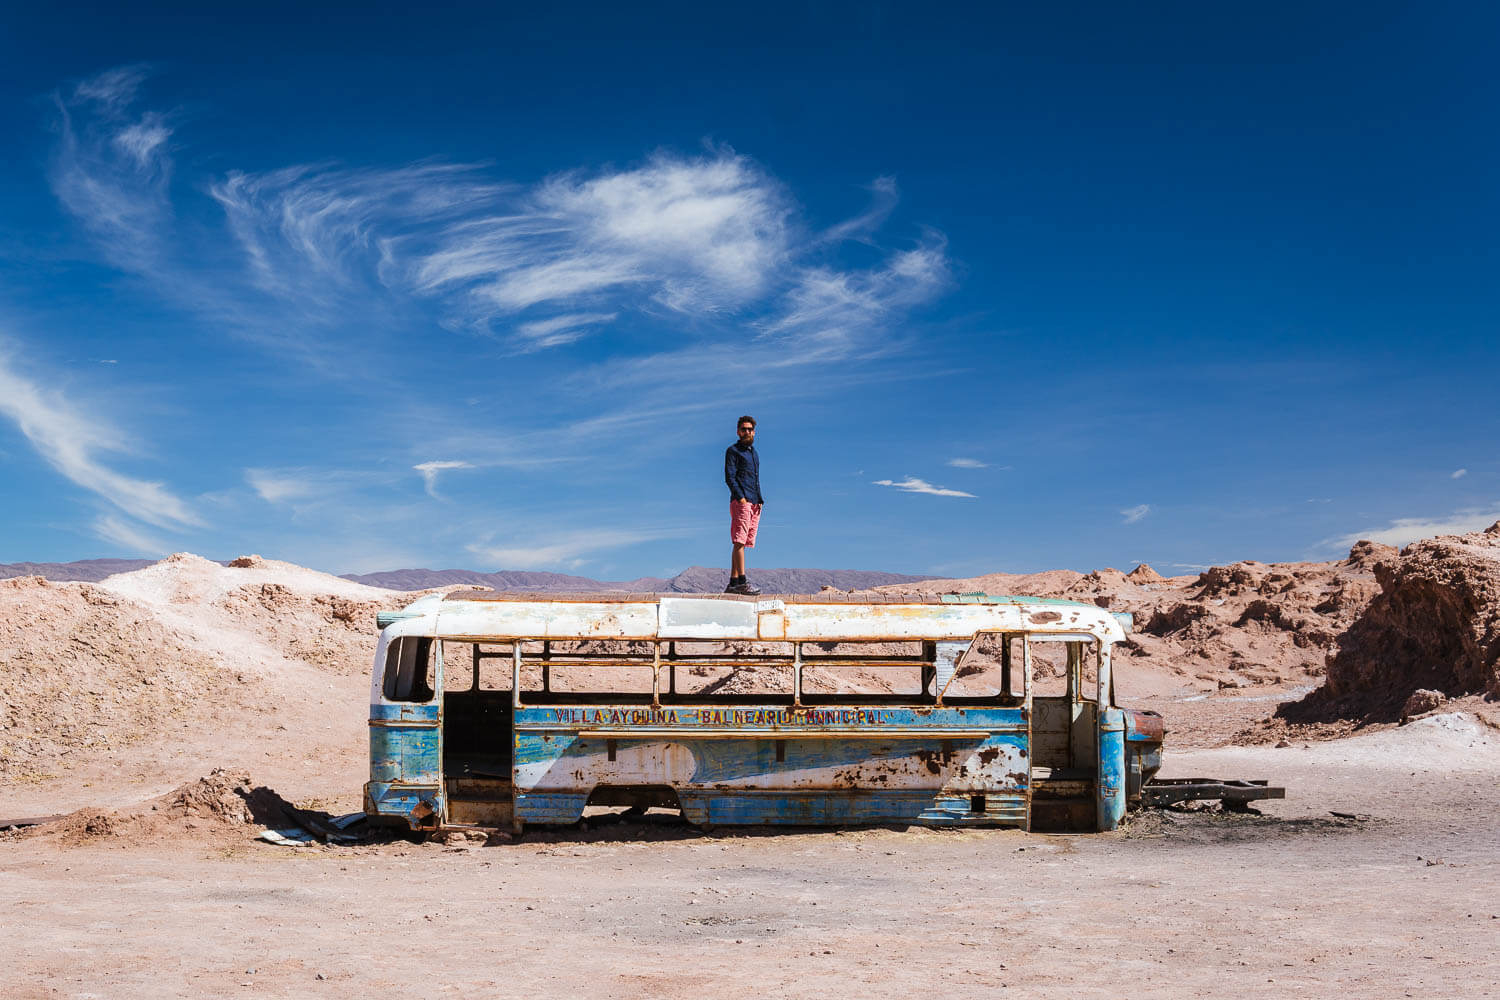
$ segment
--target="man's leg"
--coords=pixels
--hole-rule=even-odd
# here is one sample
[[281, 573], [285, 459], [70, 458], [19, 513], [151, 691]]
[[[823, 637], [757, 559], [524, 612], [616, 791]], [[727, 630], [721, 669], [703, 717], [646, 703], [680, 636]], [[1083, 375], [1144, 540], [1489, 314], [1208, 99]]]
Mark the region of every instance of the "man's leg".
[[733, 543], [732, 549], [731, 566], [731, 577], [737, 579], [745, 575], [745, 546], [741, 543]]

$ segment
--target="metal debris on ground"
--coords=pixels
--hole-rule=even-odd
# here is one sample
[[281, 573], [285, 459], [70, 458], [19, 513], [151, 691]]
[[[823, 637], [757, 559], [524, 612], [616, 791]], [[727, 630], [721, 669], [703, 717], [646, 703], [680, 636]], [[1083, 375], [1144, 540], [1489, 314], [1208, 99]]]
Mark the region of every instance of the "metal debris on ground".
[[331, 844], [352, 844], [364, 841], [369, 831], [364, 825], [367, 816], [362, 812], [350, 813], [335, 817], [329, 817], [293, 808], [288, 808], [289, 817], [299, 826], [265, 829], [258, 835], [258, 839], [282, 846], [310, 846], [320, 842]]

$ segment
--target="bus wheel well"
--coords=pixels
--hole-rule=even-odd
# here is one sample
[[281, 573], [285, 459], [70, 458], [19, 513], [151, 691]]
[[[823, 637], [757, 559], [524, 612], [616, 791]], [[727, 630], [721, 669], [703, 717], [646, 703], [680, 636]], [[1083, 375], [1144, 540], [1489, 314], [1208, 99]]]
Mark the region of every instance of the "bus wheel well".
[[622, 785], [602, 784], [594, 787], [587, 801], [588, 806], [622, 806], [641, 811], [655, 807], [681, 811], [681, 804], [675, 789], [668, 785]]

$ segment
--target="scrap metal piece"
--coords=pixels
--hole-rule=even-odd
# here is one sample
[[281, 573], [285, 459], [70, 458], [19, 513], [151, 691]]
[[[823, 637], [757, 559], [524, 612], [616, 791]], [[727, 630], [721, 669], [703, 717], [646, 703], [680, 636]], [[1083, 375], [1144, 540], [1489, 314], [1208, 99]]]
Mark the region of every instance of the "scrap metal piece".
[[63, 818], [63, 814], [34, 817], [26, 817], [0, 820], [0, 830], [8, 830], [43, 825]]
[[299, 828], [287, 828], [283, 829], [264, 829], [257, 838], [281, 846], [290, 846], [294, 847], [315, 846], [317, 842], [313, 835]]
[[1230, 809], [1256, 800], [1285, 798], [1285, 788], [1270, 786], [1266, 780], [1233, 780], [1206, 778], [1161, 779], [1155, 778], [1141, 788], [1141, 803], [1146, 806], [1164, 806], [1191, 800], [1222, 800]]

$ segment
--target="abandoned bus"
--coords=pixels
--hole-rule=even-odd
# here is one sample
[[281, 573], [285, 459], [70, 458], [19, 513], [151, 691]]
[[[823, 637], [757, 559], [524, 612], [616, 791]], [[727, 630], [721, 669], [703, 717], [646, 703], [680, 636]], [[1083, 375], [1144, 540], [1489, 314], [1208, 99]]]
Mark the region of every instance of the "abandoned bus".
[[1119, 709], [1112, 701], [1111, 649], [1126, 636], [1130, 618], [1074, 601], [976, 595], [862, 597], [824, 596], [524, 595], [469, 591], [423, 597], [400, 612], [383, 614], [370, 692], [371, 769], [364, 806], [372, 820], [424, 830], [575, 823], [590, 805], [675, 807], [694, 825], [783, 824], [919, 824], [1091, 830], [1113, 830], [1159, 766], [1164, 729], [1159, 714]]

